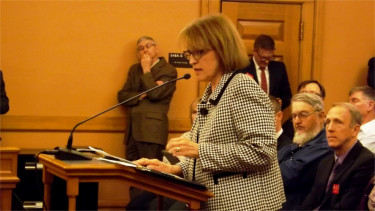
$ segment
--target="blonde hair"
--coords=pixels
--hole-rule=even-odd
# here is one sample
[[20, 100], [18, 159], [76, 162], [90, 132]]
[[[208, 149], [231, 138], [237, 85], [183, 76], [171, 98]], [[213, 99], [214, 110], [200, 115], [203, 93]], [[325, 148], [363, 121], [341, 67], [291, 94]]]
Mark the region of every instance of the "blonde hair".
[[231, 21], [223, 15], [212, 15], [210, 16], [206, 16], [194, 21], [182, 30], [179, 37], [179, 41], [185, 45], [190, 51], [205, 50], [212, 49], [216, 51], [220, 59], [220, 63], [223, 67], [225, 73], [231, 72], [240, 69], [245, 68], [249, 63], [249, 58], [248, 58], [245, 46], [237, 30]]

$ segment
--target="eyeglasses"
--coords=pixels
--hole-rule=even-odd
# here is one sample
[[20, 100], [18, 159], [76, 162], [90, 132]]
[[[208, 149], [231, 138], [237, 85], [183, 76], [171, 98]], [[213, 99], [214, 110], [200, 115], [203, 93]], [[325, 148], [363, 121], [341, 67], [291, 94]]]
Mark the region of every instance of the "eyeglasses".
[[257, 50], [256, 52], [259, 58], [262, 62], [269, 61], [267, 62], [275, 60], [275, 57], [274, 56], [268, 57], [264, 57], [259, 54]]
[[148, 43], [144, 46], [138, 46], [137, 50], [139, 51], [143, 51], [144, 49], [148, 49], [156, 45], [157, 44], [152, 43]]
[[190, 60], [191, 56], [196, 60], [198, 60], [206, 53], [211, 50], [213, 49], [211, 48], [210, 48], [206, 50], [198, 50], [191, 52], [193, 51], [187, 50], [183, 51], [183, 53], [184, 57], [188, 60]]
[[302, 120], [307, 118], [309, 116], [315, 112], [317, 111], [313, 111], [309, 113], [304, 111], [301, 112], [296, 114], [293, 114], [292, 112], [291, 116], [293, 120], [297, 118], [297, 117]]

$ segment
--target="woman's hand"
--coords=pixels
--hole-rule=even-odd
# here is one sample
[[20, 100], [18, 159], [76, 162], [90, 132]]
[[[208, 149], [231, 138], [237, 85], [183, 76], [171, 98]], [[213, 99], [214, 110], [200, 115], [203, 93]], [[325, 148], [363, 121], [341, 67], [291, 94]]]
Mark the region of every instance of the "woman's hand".
[[171, 165], [160, 161], [156, 159], [152, 159], [142, 158], [140, 159], [133, 162], [133, 163], [155, 170], [160, 171], [166, 173], [173, 174], [181, 176], [182, 175], [182, 171], [180, 166], [175, 165]]
[[375, 210], [375, 185], [372, 189], [372, 190], [368, 197], [369, 197], [368, 204], [368, 209], [371, 210]]
[[199, 155], [198, 144], [187, 139], [183, 137], [178, 137], [180, 138], [174, 138], [169, 140], [168, 144], [166, 146], [166, 150], [170, 153], [175, 156], [184, 156], [192, 158], [199, 158]]

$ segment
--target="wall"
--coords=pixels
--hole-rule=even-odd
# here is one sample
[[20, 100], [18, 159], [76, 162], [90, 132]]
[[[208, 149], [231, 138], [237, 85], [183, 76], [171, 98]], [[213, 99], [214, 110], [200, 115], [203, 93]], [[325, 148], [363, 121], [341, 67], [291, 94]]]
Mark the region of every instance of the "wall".
[[[188, 22], [200, 16], [201, 12], [219, 10], [218, 1], [180, 0], [94, 0], [77, 1], [65, 0], [42, 1], [17, 0], [0, 0], [0, 67], [3, 71], [11, 107], [9, 113], [0, 117], [1, 137], [0, 145], [34, 148], [51, 148], [65, 145], [71, 128], [80, 121], [117, 103], [116, 94], [125, 80], [128, 67], [136, 61], [135, 52], [135, 43], [138, 37], [145, 35], [153, 36], [160, 46], [162, 56], [167, 57], [169, 52], [181, 52], [175, 41], [178, 33]], [[312, 78], [320, 80], [327, 89], [326, 103], [329, 108], [334, 101], [347, 101], [347, 94], [351, 87], [365, 84], [368, 58], [375, 56], [375, 32], [374, 1], [366, 0], [318, 0], [319, 10], [315, 49], [318, 53]], [[123, 135], [125, 109], [116, 109], [79, 127], [74, 137], [74, 144], [79, 145], [93, 145], [119, 156], [124, 156]], [[189, 128], [188, 105], [197, 95], [197, 83], [191, 69], [178, 69], [179, 74], [192, 73], [192, 79], [178, 82], [177, 91], [172, 102], [169, 114], [171, 121], [171, 137]], [[121, 196], [114, 194], [115, 199]], [[114, 189], [108, 188], [108, 193]]]
[[[145, 34], [155, 37], [161, 48], [161, 54], [167, 58], [168, 52], [181, 52], [175, 41], [179, 31], [189, 22], [200, 15], [200, 1], [129, 1], [71, 1], [67, 0], [53, 1], [20, 1], [2, 0], [0, 4], [1, 19], [0, 66], [4, 73], [11, 108], [8, 114], [1, 116], [1, 145], [40, 148], [48, 148], [65, 145], [70, 130], [76, 123], [117, 103], [116, 94], [124, 82], [129, 65], [136, 61], [134, 44], [137, 38]], [[347, 94], [351, 87], [365, 84], [368, 59], [375, 55], [374, 33], [375, 33], [374, 1], [362, 0], [329, 0], [317, 2], [320, 6], [318, 17], [317, 41], [314, 47], [317, 51], [316, 67], [312, 77], [321, 81], [327, 89], [327, 108], [334, 102], [347, 100]], [[74, 140], [76, 145], [95, 145], [122, 157], [124, 150], [122, 142], [124, 125], [123, 118], [125, 114], [124, 109], [116, 109], [95, 120], [79, 127]], [[171, 129], [178, 134], [189, 127], [188, 114], [188, 105], [197, 95], [195, 78], [193, 73], [193, 78], [188, 81], [180, 81], [170, 109]], [[191, 69], [178, 69], [180, 76]]]
[[[55, 1], [1, 0], [1, 46], [0, 67], [3, 71], [8, 95], [10, 99], [10, 111], [1, 117], [1, 145], [34, 148], [51, 148], [65, 145], [71, 128], [77, 123], [116, 104], [117, 104], [117, 92], [122, 86], [127, 76], [127, 71], [130, 65], [137, 62], [135, 53], [136, 41], [140, 36], [147, 35], [154, 37], [161, 49], [161, 56], [168, 58], [168, 53], [183, 51], [177, 46], [176, 38], [180, 30], [190, 21], [200, 16], [200, 1], [175, 1], [161, 0], [149, 1], [127, 0], [120, 1], [116, 0], [77, 1], [63, 0]], [[118, 156], [124, 156], [123, 133], [125, 126], [124, 117], [126, 113], [123, 108], [117, 108], [77, 128], [77, 132], [74, 136], [74, 145], [94, 145]], [[197, 83], [193, 74], [189, 81], [179, 81], [170, 109], [171, 130], [178, 134], [190, 127], [188, 106], [197, 95]], [[178, 69], [178, 74], [193, 73], [191, 69]], [[171, 132], [171, 136], [177, 135]]]
[[[75, 124], [118, 103], [117, 98], [117, 91], [121, 89], [126, 79], [129, 66], [136, 62], [136, 41], [140, 36], [147, 35], [155, 38], [161, 50], [161, 56], [167, 57], [170, 52], [182, 52], [175, 41], [179, 32], [190, 21], [200, 16], [201, 1], [165, 0], [86, 0], [82, 1], [60, 0], [44, 1], [32, 0], [0, 0], [0, 67], [3, 71], [7, 93], [10, 100], [10, 110], [7, 114], [0, 116], [1, 136], [0, 146], [16, 146], [22, 148], [50, 149], [58, 146], [62, 147], [66, 145], [69, 133]], [[125, 149], [123, 143], [126, 113], [124, 108], [117, 108], [78, 127], [74, 137], [74, 145], [88, 145], [100, 147], [110, 153], [123, 157]], [[192, 70], [178, 68], [179, 77], [190, 72], [193, 77], [189, 80], [179, 81], [168, 115], [170, 120], [171, 137], [178, 135], [190, 127], [189, 104], [197, 97], [198, 84]], [[128, 200], [127, 185], [124, 181], [102, 181], [99, 186], [99, 208], [113, 210], [117, 207], [122, 211]]]
[[366, 85], [366, 80], [368, 68], [367, 63], [370, 57], [375, 56], [375, 1], [369, 0], [347, 0], [345, 1], [333, 0], [323, 1], [321, 14], [320, 15], [321, 20], [320, 36], [319, 46], [316, 46], [319, 51], [319, 65], [318, 72], [315, 76], [322, 82], [326, 89], [327, 95], [325, 102], [327, 109], [331, 107], [334, 102], [343, 101], [348, 101], [348, 91], [353, 87]]

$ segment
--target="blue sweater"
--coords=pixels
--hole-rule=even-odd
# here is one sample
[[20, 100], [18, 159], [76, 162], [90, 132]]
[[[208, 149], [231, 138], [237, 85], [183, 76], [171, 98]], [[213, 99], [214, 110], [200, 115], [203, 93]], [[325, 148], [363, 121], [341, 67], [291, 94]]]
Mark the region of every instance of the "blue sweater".
[[284, 147], [278, 151], [278, 159], [281, 171], [284, 187], [286, 197], [286, 201], [283, 206], [283, 209], [288, 210], [292, 210], [298, 208], [302, 203], [311, 190], [314, 181], [317, 168], [320, 161], [332, 151], [329, 147], [327, 142], [325, 129], [323, 128], [314, 138], [301, 147], [294, 143]]

